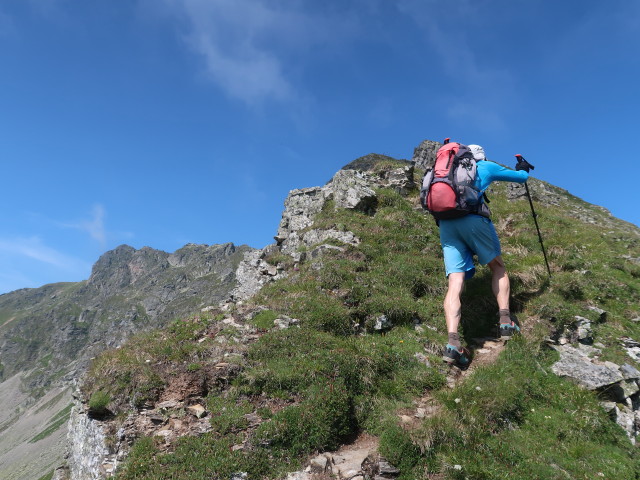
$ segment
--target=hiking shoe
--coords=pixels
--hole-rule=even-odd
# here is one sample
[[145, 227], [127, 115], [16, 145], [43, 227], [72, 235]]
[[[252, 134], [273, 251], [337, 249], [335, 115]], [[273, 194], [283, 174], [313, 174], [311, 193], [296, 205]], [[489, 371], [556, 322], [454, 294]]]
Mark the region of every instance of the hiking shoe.
[[516, 334], [520, 333], [520, 329], [516, 321], [512, 320], [510, 323], [502, 323], [499, 325], [500, 339], [503, 340], [508, 340], [512, 338]]
[[467, 349], [463, 348], [460, 350], [448, 343], [444, 349], [442, 358], [446, 362], [457, 366], [463, 369], [469, 366], [471, 361], [469, 352]]

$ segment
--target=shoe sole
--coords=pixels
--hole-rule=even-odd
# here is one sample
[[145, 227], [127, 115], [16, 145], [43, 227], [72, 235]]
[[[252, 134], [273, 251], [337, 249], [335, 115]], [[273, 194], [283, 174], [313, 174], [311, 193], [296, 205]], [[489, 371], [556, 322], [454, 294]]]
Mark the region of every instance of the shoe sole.
[[461, 370], [466, 370], [469, 366], [471, 362], [465, 364], [461, 364], [456, 361], [456, 360], [449, 357], [443, 356], [442, 357], [443, 361], [451, 366], [457, 367]]

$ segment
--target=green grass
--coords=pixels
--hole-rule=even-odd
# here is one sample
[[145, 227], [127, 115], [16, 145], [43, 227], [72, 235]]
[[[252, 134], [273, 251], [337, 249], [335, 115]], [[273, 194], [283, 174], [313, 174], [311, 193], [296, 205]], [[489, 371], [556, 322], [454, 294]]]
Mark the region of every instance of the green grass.
[[[381, 452], [392, 461], [406, 466], [402, 478], [422, 478], [424, 471], [445, 472], [448, 478], [500, 479], [519, 478], [533, 479], [594, 478], [594, 472], [601, 472], [605, 478], [638, 478], [640, 467], [636, 453], [622, 429], [613, 423], [599, 405], [594, 395], [550, 373], [549, 366], [557, 355], [532, 344], [522, 337], [510, 342], [507, 349], [495, 364], [481, 369], [454, 390], [437, 394], [443, 408], [437, 416], [428, 420], [416, 431], [406, 432], [396, 427], [395, 436], [381, 437]], [[461, 471], [447, 467], [453, 465], [463, 466]]]
[[[427, 479], [427, 472], [442, 474], [448, 478], [498, 479], [507, 478], [592, 478], [600, 472], [607, 478], [636, 478], [640, 473], [634, 450], [622, 430], [605, 415], [592, 394], [554, 376], [549, 369], [557, 354], [544, 348], [544, 337], [570, 327], [576, 314], [592, 319], [595, 339], [607, 346], [607, 358], [634, 364], [618, 345], [622, 334], [640, 340], [640, 325], [630, 320], [640, 315], [639, 269], [624, 260], [625, 255], [640, 257], [640, 238], [599, 211], [554, 188], [552, 193], [565, 195], [569, 205], [582, 209], [602, 224], [586, 224], [562, 207], [535, 204], [554, 276], [549, 280], [527, 200], [506, 202], [506, 186], [500, 184], [491, 190], [492, 208], [511, 280], [513, 309], [522, 319], [524, 337], [511, 342], [495, 364], [481, 367], [455, 390], [445, 390], [437, 351], [446, 340], [442, 303], [446, 287], [437, 228], [433, 220], [417, 210], [417, 193], [406, 199], [391, 191], [380, 189], [375, 215], [336, 209], [329, 201], [311, 228], [350, 230], [362, 242], [297, 266], [274, 254], [270, 262], [283, 264], [289, 276], [264, 287], [252, 303], [266, 309], [246, 320], [262, 333], [240, 362], [243, 371], [224, 389], [211, 391], [206, 400], [213, 431], [200, 437], [182, 438], [172, 452], [162, 453], [154, 438], [139, 439], [118, 478], [153, 479], [163, 475], [173, 479], [225, 478], [235, 471], [248, 471], [250, 478], [280, 478], [298, 467], [307, 454], [334, 448], [364, 431], [380, 437], [382, 453], [401, 470], [403, 479]], [[107, 390], [122, 409], [148, 384], [149, 400], [157, 397], [169, 372], [156, 369], [157, 364], [184, 365], [195, 373], [206, 368], [210, 342], [197, 343], [216, 322], [198, 319], [174, 323], [170, 328], [136, 337], [123, 348], [99, 357], [92, 368], [86, 392]], [[480, 266], [474, 279], [467, 282], [463, 297], [463, 335], [465, 339], [492, 334], [497, 308], [491, 290], [489, 269]], [[427, 391], [442, 405], [438, 414], [409, 432], [398, 421], [396, 412]], [[301, 325], [284, 330], [273, 329], [273, 322], [281, 314], [299, 319]], [[374, 329], [375, 320], [383, 314], [392, 322], [392, 328], [382, 333]], [[607, 321], [599, 324], [589, 305], [607, 310]], [[436, 368], [427, 366], [415, 356], [424, 353]], [[259, 426], [249, 424], [249, 413], [264, 420]], [[111, 372], [109, 386], [97, 380], [106, 371]], [[219, 333], [233, 338], [233, 331]]]
[[274, 312], [269, 310], [265, 310], [258, 313], [250, 322], [255, 325], [258, 329], [266, 330], [270, 329], [274, 327], [274, 322], [278, 315]]
[[177, 365], [192, 373], [200, 372], [202, 366], [206, 364], [209, 353], [217, 348], [212, 339], [206, 335], [215, 324], [217, 319], [204, 315], [199, 315], [188, 319], [175, 321], [165, 329], [156, 330], [136, 335], [122, 348], [106, 352], [92, 363], [83, 390], [89, 398], [97, 392], [109, 397], [110, 406], [116, 414], [127, 410], [131, 404], [138, 407], [155, 400], [166, 383], [166, 369]]

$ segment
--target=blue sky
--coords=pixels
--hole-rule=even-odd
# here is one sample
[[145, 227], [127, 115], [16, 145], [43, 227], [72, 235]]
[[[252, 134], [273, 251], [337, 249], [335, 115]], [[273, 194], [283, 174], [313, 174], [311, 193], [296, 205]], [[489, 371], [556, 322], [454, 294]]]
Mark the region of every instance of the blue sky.
[[535, 176], [566, 189], [585, 200], [608, 208], [614, 215], [639, 225], [640, 213], [630, 200], [637, 195], [636, 175], [624, 175], [626, 162], [637, 162], [640, 60], [640, 2], [620, 0], [527, 1], [521, 0], [323, 0], [0, 0], [0, 161], [3, 183], [0, 211], [0, 293], [53, 282], [85, 280], [99, 255], [121, 244], [173, 251], [188, 243], [233, 243], [262, 247], [273, 241], [288, 190], [324, 184], [338, 169], [355, 158], [373, 152], [409, 159], [421, 140], [449, 138], [483, 145], [491, 159], [511, 165], [518, 152], [536, 166]]

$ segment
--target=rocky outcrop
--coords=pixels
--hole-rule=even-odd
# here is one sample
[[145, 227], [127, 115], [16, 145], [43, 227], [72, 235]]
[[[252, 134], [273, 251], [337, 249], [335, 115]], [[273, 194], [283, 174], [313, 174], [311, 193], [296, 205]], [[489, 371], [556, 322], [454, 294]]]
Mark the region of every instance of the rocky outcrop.
[[85, 407], [79, 400], [75, 401], [69, 424], [68, 439], [70, 448], [67, 456], [68, 476], [72, 479], [95, 480], [102, 479], [113, 472], [117, 462], [107, 445], [108, 435], [105, 431], [101, 422], [97, 422], [90, 418]]
[[[346, 244], [356, 245], [360, 242], [353, 233], [332, 229], [318, 230], [310, 229], [316, 215], [320, 213], [330, 199], [334, 202], [334, 209], [353, 209], [368, 214], [374, 214], [378, 204], [375, 188], [391, 188], [405, 196], [415, 188], [413, 177], [414, 173], [413, 165], [387, 157], [368, 155], [353, 162], [343, 169], [337, 172], [325, 186], [294, 190], [290, 192], [285, 202], [285, 207], [275, 239], [280, 252], [293, 257], [298, 262], [306, 256], [315, 257], [317, 253], [302, 253], [331, 239]], [[380, 161], [384, 161], [387, 167], [379, 167]], [[396, 162], [397, 166], [389, 166], [388, 162]]]
[[[553, 342], [552, 346], [560, 353], [560, 359], [552, 365], [552, 370], [556, 375], [570, 379], [584, 388], [598, 393], [602, 400], [601, 405], [626, 432], [631, 442], [635, 444], [640, 431], [640, 371], [628, 364], [619, 365], [609, 361], [600, 361], [603, 345], [598, 344], [590, 345], [592, 341], [591, 336], [590, 321], [582, 317], [577, 317], [573, 336], [577, 335], [578, 342], [575, 346], [567, 342], [563, 335], [557, 343]], [[623, 339], [623, 345], [630, 345], [630, 339]]]
[[283, 268], [276, 265], [272, 265], [265, 261], [265, 257], [267, 253], [274, 250], [272, 246], [264, 249], [245, 253], [244, 259], [240, 262], [236, 271], [237, 285], [231, 292], [229, 298], [230, 302], [237, 302], [245, 300], [253, 296], [266, 284], [276, 280], [284, 276]]
[[365, 213], [371, 213], [375, 212], [377, 201], [376, 194], [367, 178], [363, 173], [353, 170], [339, 170], [332, 179], [329, 185], [332, 193], [336, 209], [341, 208], [359, 210]]
[[290, 255], [296, 252], [300, 244], [300, 235], [302, 230], [312, 226], [314, 218], [322, 209], [326, 201], [331, 197], [332, 191], [326, 187], [313, 187], [311, 188], [292, 190], [287, 197], [284, 204], [284, 209], [275, 239], [278, 247], [284, 253]]
[[412, 160], [417, 168], [425, 170], [432, 168], [435, 163], [436, 155], [437, 150], [443, 145], [441, 143], [430, 140], [424, 140], [420, 145], [415, 148]]

